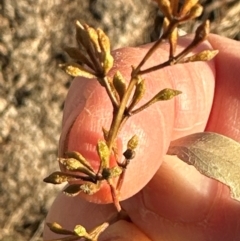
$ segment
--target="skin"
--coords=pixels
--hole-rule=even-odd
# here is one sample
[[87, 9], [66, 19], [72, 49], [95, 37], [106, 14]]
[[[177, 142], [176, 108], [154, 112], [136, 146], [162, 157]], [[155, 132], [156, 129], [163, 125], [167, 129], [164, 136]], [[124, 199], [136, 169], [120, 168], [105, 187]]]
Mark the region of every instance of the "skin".
[[[171, 101], [158, 103], [148, 109], [144, 113], [140, 113], [131, 119], [122, 130], [119, 141], [119, 147], [124, 149], [127, 140], [136, 132], [140, 137], [140, 143], [137, 152], [137, 156], [129, 166], [122, 190], [122, 205], [129, 215], [133, 223], [120, 221], [110, 227], [101, 235], [100, 240], [189, 241], [238, 241], [240, 236], [240, 203], [231, 199], [228, 187], [216, 181], [202, 175], [192, 167], [174, 157], [165, 155], [170, 141], [185, 135], [206, 130], [219, 133], [240, 141], [240, 97], [239, 93], [240, 85], [239, 77], [240, 73], [240, 43], [215, 35], [210, 35], [208, 41], [200, 46], [197, 50], [198, 52], [206, 48], [219, 50], [220, 52], [215, 59], [207, 63], [199, 62], [174, 66], [145, 76], [148, 91], [143, 102], [153, 95], [157, 90], [168, 87], [180, 90], [184, 93]], [[102, 126], [108, 126], [111, 115], [111, 107], [101, 87], [91, 81], [81, 80], [74, 81], [66, 101], [63, 120], [63, 129], [60, 144], [60, 155], [66, 150], [78, 150], [85, 153], [92, 162], [96, 162], [96, 158], [92, 153], [87, 151], [86, 143], [94, 142], [100, 135]], [[90, 229], [103, 222], [115, 211], [112, 204], [101, 205], [89, 202], [78, 196], [73, 198], [59, 193], [47, 217], [47, 222], [57, 221], [65, 228], [72, 229], [78, 223]], [[150, 45], [137, 48], [131, 48], [115, 51], [116, 67], [126, 76], [130, 75], [129, 65], [138, 63]], [[163, 44], [148, 63], [150, 66], [167, 58], [167, 44]], [[103, 188], [99, 195], [91, 197], [91, 201], [105, 203], [111, 199], [108, 190]], [[47, 227], [44, 232], [44, 240], [60, 237], [49, 231]], [[183, 37], [180, 42], [180, 50], [189, 42], [189, 37]]]

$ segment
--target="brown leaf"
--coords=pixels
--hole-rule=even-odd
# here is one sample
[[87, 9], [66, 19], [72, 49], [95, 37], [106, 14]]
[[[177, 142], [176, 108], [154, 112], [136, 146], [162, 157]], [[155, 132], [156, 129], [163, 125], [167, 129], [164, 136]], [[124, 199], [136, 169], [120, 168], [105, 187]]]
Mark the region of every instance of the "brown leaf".
[[110, 52], [110, 41], [108, 37], [102, 30], [98, 28], [97, 31], [99, 44], [101, 48], [102, 52], [106, 53], [107, 54], [111, 53]]
[[140, 107], [132, 111], [131, 112], [132, 115], [138, 113], [143, 110], [147, 108], [151, 105], [159, 101], [164, 101], [169, 100], [178, 95], [182, 93], [183, 92], [176, 90], [167, 88], [162, 90], [146, 103]]
[[63, 228], [62, 227], [61, 225], [56, 222], [52, 222], [54, 223], [46, 223], [50, 230], [55, 233], [60, 234], [73, 235], [76, 234], [72, 231], [67, 230]]
[[200, 0], [185, 0], [180, 12], [180, 16], [183, 16], [187, 14], [199, 1]]
[[94, 171], [90, 163], [78, 152], [71, 151], [70, 153], [70, 151], [65, 153], [69, 158], [74, 158], [76, 159], [85, 166], [92, 171]]
[[85, 183], [80, 186], [82, 187], [80, 187], [82, 192], [88, 195], [92, 195], [96, 193], [100, 188], [100, 182], [96, 184], [89, 182], [85, 182]]
[[89, 168], [84, 165], [78, 160], [74, 158], [59, 158], [59, 162], [64, 166], [65, 166], [67, 170], [75, 172], [78, 171], [76, 172], [81, 172], [93, 178], [95, 178], [95, 176], [96, 176], [94, 172], [89, 169]]
[[65, 47], [64, 50], [69, 56], [70, 57], [73, 59], [77, 60], [84, 64], [85, 64], [91, 68], [92, 69], [94, 69], [94, 67], [90, 60], [86, 57], [86, 53], [84, 53], [80, 50], [78, 48], [70, 47]]
[[88, 27], [87, 30], [87, 31], [89, 35], [90, 40], [92, 44], [93, 45], [96, 52], [100, 53], [101, 51], [100, 45], [99, 44], [97, 31], [93, 28], [92, 27]]
[[186, 20], [190, 20], [198, 17], [202, 14], [203, 10], [203, 9], [202, 5], [198, 4], [196, 4], [190, 11], [188, 15], [186, 16]]
[[210, 22], [211, 21], [207, 20], [200, 25], [199, 26], [196, 30], [195, 33], [195, 38], [194, 38], [193, 42], [198, 43], [202, 42], [202, 41], [206, 40], [207, 37], [210, 31]]
[[113, 79], [113, 84], [119, 96], [120, 101], [122, 99], [124, 94], [125, 94], [126, 88], [126, 81], [120, 72], [121, 71], [117, 71], [114, 76]]
[[76, 225], [74, 229], [75, 234], [79, 236], [79, 237], [83, 237], [90, 238], [85, 228], [81, 225]]
[[222, 135], [216, 133], [206, 132], [193, 134], [173, 141], [172, 141], [168, 150], [167, 154], [172, 155], [176, 155], [182, 160], [188, 164], [193, 165], [198, 171], [204, 175], [217, 180], [230, 187], [231, 191], [231, 197], [239, 201], [240, 201], [240, 143]]
[[152, 99], [155, 101], [162, 101], [169, 100], [178, 95], [182, 93], [183, 92], [176, 90], [167, 88], [162, 90]]
[[63, 190], [63, 193], [67, 195], [68, 196], [73, 196], [71, 197], [77, 196], [81, 191], [82, 193], [81, 185], [83, 184], [72, 184], [68, 186]]
[[60, 184], [64, 182], [75, 180], [79, 177], [76, 175], [65, 173], [58, 171], [59, 172], [55, 172], [51, 174], [43, 180], [44, 182], [49, 183], [56, 184]]
[[97, 151], [99, 156], [101, 160], [101, 164], [102, 168], [106, 168], [110, 165], [109, 164], [110, 151], [105, 141], [98, 141], [97, 146]]
[[114, 60], [113, 55], [112, 57], [111, 53], [104, 53], [103, 55], [103, 59], [102, 63], [105, 76], [109, 71], [110, 71], [113, 66]]
[[118, 166], [116, 166], [112, 168], [104, 168], [102, 172], [102, 176], [106, 179], [119, 177], [122, 172], [122, 168]]
[[92, 78], [96, 78], [96, 76], [91, 71], [76, 63], [69, 63], [67, 64], [60, 64], [59, 67], [63, 69], [66, 73], [74, 77], [81, 76], [79, 77]]
[[129, 141], [128, 140], [127, 147], [128, 149], [132, 150], [136, 149], [136, 148], [138, 144], [138, 137], [139, 136], [135, 135], [134, 136], [133, 135]]
[[180, 61], [179, 62], [179, 63], [183, 63], [199, 61], [209, 61], [215, 57], [218, 53], [220, 51], [216, 50], [205, 50], [192, 56], [188, 57], [185, 58]]
[[76, 21], [76, 39], [78, 44], [80, 48], [84, 47], [86, 51], [87, 50], [92, 47], [90, 46], [91, 44], [90, 40], [89, 35], [86, 30], [88, 27], [88, 25], [84, 24], [84, 26], [79, 22], [81, 21]]

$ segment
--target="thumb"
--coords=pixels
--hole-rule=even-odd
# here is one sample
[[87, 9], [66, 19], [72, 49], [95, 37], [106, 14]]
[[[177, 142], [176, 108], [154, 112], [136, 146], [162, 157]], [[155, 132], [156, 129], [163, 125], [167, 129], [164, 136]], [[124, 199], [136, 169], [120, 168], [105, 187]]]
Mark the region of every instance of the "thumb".
[[[168, 101], [160, 102], [149, 108], [130, 118], [121, 131], [118, 137], [117, 142], [120, 150], [125, 151], [127, 142], [135, 133], [139, 139], [139, 144], [136, 151], [136, 156], [129, 165], [127, 171], [121, 191], [121, 200], [128, 198], [136, 193], [146, 185], [160, 166], [163, 155], [165, 154], [171, 138], [177, 138], [183, 135], [198, 131], [202, 131], [205, 127], [209, 114], [213, 98], [214, 82], [214, 68], [212, 62], [197, 62], [169, 67], [142, 76], [146, 83], [146, 93], [138, 106], [140, 106], [155, 95], [162, 89], [169, 88], [180, 90], [183, 94], [178, 97]], [[99, 165], [99, 161], [96, 151], [97, 140], [102, 139], [102, 127], [109, 129], [112, 117], [112, 106], [105, 91], [96, 80], [92, 80], [81, 78], [75, 78], [70, 88], [66, 101], [64, 110], [62, 134], [60, 140], [59, 156], [63, 156], [65, 151], [79, 151], [85, 158], [89, 160], [96, 170]], [[144, 56], [152, 44], [150, 44], [136, 48], [125, 48], [114, 51], [115, 65], [110, 75], [113, 75], [118, 69], [128, 81], [131, 73], [131, 65], [136, 66]], [[154, 54], [152, 58], [146, 64], [143, 69], [168, 60], [168, 44], [163, 44]], [[92, 202], [103, 203], [107, 203], [112, 201], [111, 195], [108, 185], [104, 184], [98, 193], [91, 196], [84, 196]], [[179, 51], [189, 44], [192, 38], [184, 37], [180, 41]], [[204, 43], [196, 49], [197, 52], [210, 48], [209, 43]]]

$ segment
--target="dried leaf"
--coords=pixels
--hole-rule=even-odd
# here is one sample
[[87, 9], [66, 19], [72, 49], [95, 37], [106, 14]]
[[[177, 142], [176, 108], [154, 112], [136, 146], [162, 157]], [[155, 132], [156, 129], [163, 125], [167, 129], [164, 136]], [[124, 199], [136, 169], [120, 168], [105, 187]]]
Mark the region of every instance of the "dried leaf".
[[205, 50], [201, 52], [192, 56], [188, 57], [185, 58], [180, 61], [179, 63], [183, 63], [199, 61], [208, 61], [212, 59], [217, 55], [219, 51], [217, 50]]
[[128, 108], [129, 111], [131, 111], [142, 98], [144, 95], [146, 90], [145, 81], [145, 80], [140, 77], [142, 76], [138, 76], [139, 81], [137, 82], [133, 97], [132, 96], [132, 100]]
[[84, 26], [78, 21], [76, 21], [76, 39], [78, 44], [80, 48], [83, 47], [87, 50], [89, 49], [91, 44], [90, 40], [89, 35], [86, 30], [86, 28], [89, 26], [85, 24]]
[[92, 195], [96, 193], [100, 188], [100, 187], [99, 183], [95, 184], [90, 182], [84, 182], [86, 183], [82, 184], [80, 188], [82, 192], [88, 195]]
[[81, 185], [84, 185], [82, 184], [72, 184], [68, 186], [63, 190], [63, 193], [67, 195], [67, 196], [71, 196], [72, 197], [77, 196], [81, 191], [82, 193]]
[[80, 237], [84, 237], [88, 238], [89, 236], [86, 230], [83, 226], [79, 225], [76, 225], [74, 229], [74, 233]]
[[110, 178], [114, 178], [120, 176], [120, 175], [122, 172], [122, 168], [118, 166], [116, 166], [110, 169]]
[[67, 64], [60, 64], [59, 67], [63, 69], [66, 73], [74, 77], [81, 76], [79, 77], [92, 78], [96, 78], [96, 76], [89, 70], [76, 63], [69, 63]]
[[86, 57], [86, 54], [82, 52], [82, 51], [77, 48], [71, 47], [68, 47], [64, 48], [64, 50], [69, 56], [70, 57], [81, 62], [81, 63], [85, 64], [91, 68], [94, 69], [94, 67], [90, 60]]
[[198, 43], [202, 42], [202, 41], [206, 40], [207, 37], [210, 31], [210, 24], [209, 20], [208, 20], [204, 22], [196, 29], [195, 33], [195, 37], [193, 41], [193, 42]]
[[202, 5], [198, 4], [196, 4], [190, 11], [189, 13], [184, 20], [190, 20], [198, 17], [202, 14], [203, 10], [203, 9]]
[[138, 143], [138, 137], [139, 136], [135, 135], [128, 141], [127, 146], [127, 148], [131, 150], [133, 150], [137, 147]]
[[125, 93], [126, 89], [126, 81], [120, 72], [121, 71], [117, 71], [114, 76], [113, 79], [113, 84], [119, 96], [120, 100], [122, 99]]
[[138, 113], [143, 110], [147, 108], [151, 105], [159, 101], [162, 101], [169, 100], [178, 95], [182, 93], [183, 92], [176, 90], [167, 88], [162, 90], [157, 94], [150, 100], [146, 103], [140, 107], [130, 112], [131, 114], [132, 115]]
[[102, 176], [106, 179], [119, 177], [122, 172], [122, 168], [120, 166], [116, 166], [112, 168], [104, 168], [102, 172]]
[[182, 16], [186, 15], [199, 1], [200, 0], [185, 0], [183, 5], [182, 7], [179, 15]]
[[78, 179], [80, 178], [76, 175], [71, 174], [67, 173], [65, 173], [58, 171], [60, 172], [55, 172], [51, 174], [43, 180], [44, 182], [48, 183], [57, 184], [61, 184], [61, 183], [74, 180]]
[[59, 162], [64, 166], [65, 166], [67, 170], [72, 171], [76, 171], [81, 172], [89, 176], [94, 177], [95, 177], [95, 173], [89, 169], [89, 168], [84, 165], [78, 160], [74, 158], [59, 158]]
[[183, 92], [176, 90], [167, 88], [162, 90], [155, 96], [154, 96], [152, 100], [155, 102], [158, 101], [162, 101], [169, 100], [178, 95], [182, 93]]
[[59, 234], [74, 235], [74, 232], [64, 229], [63, 229], [61, 225], [56, 222], [52, 222], [54, 223], [46, 223], [50, 230], [55, 233]]
[[70, 158], [74, 158], [76, 159], [86, 167], [92, 171], [94, 171], [90, 163], [78, 152], [66, 152], [65, 154]]
[[101, 164], [102, 168], [107, 168], [109, 165], [110, 151], [105, 141], [99, 141], [97, 145], [97, 151], [101, 161]]
[[104, 55], [103, 64], [103, 68], [105, 76], [109, 71], [110, 71], [113, 66], [114, 60], [113, 56], [109, 53], [105, 53]]
[[230, 187], [231, 191], [231, 197], [239, 201], [240, 201], [240, 143], [222, 135], [215, 133], [207, 132], [203, 132], [190, 135], [176, 140], [171, 142], [169, 149], [167, 154], [172, 155], [176, 155], [182, 160], [188, 164], [193, 165], [198, 171], [204, 175], [217, 180], [225, 184]]
[[88, 35], [89, 33], [89, 37], [91, 42], [94, 47], [95, 51], [99, 53], [101, 52], [101, 49], [99, 44], [97, 31], [93, 28], [89, 27], [87, 27], [87, 30], [86, 28]]
[[97, 31], [99, 44], [101, 48], [102, 52], [107, 53], [105, 54], [110, 54], [110, 41], [108, 37], [102, 30], [98, 28]]

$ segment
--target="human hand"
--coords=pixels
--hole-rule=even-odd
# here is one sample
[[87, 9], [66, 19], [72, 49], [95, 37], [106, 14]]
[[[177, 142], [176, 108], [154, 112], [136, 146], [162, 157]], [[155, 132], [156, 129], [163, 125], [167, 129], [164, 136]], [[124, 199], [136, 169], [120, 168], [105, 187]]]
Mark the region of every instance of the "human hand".
[[[174, 157], [164, 156], [171, 140], [196, 132], [205, 130], [219, 133], [240, 141], [240, 96], [239, 91], [240, 83], [239, 79], [240, 71], [240, 43], [214, 35], [209, 35], [209, 41], [210, 45], [205, 43], [196, 50], [214, 47], [221, 52], [210, 63], [200, 62], [174, 66], [149, 74], [147, 83], [148, 96], [152, 96], [154, 91], [168, 87], [180, 90], [184, 93], [171, 101], [158, 103], [133, 118], [122, 131], [121, 137], [130, 138], [137, 130], [140, 134], [140, 145], [137, 151], [138, 155], [129, 166], [130, 170], [128, 174], [127, 186], [123, 187], [123, 195], [127, 197], [141, 188], [150, 178], [157, 165], [162, 165], [151, 180], [142, 190], [132, 197], [122, 202], [122, 206], [130, 216], [132, 223], [121, 221], [113, 225], [101, 236], [101, 240], [142, 240], [163, 241], [168, 240], [175, 241], [234, 241], [240, 239], [240, 203], [231, 199], [228, 188], [220, 183], [202, 175], [192, 167]], [[93, 81], [84, 81], [75, 80], [70, 89], [65, 108], [63, 122], [63, 133], [60, 145], [60, 152], [67, 147], [73, 150], [78, 150], [91, 135], [101, 130], [103, 123], [106, 127], [112, 115], [108, 98], [103, 98], [103, 90]], [[113, 205], [102, 205], [90, 203], [79, 197], [70, 197], [60, 194], [55, 201], [47, 217], [47, 222], [58, 222], [64, 227], [71, 230], [76, 224], [80, 224], [90, 229], [102, 223], [115, 211]], [[127, 49], [118, 51], [116, 62], [118, 69], [129, 74], [129, 66], [139, 62], [149, 45], [136, 49]], [[166, 59], [168, 54], [167, 45], [163, 45], [149, 62], [149, 65]], [[44, 240], [58, 237], [46, 228], [44, 235]], [[188, 40], [185, 36], [180, 42], [181, 48], [187, 44]], [[74, 124], [68, 138], [65, 138], [73, 121]], [[143, 159], [144, 166], [140, 167], [135, 163]], [[134, 179], [132, 187], [128, 182]]]

